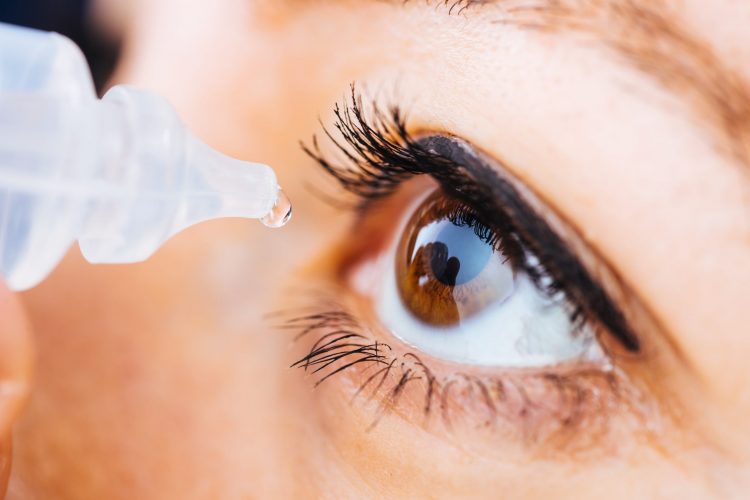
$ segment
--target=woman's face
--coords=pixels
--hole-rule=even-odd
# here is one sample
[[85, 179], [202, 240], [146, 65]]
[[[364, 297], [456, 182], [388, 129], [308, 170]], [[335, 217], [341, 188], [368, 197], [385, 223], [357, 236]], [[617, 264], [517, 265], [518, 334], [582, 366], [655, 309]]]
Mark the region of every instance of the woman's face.
[[47, 282], [22, 296], [35, 336], [38, 368], [30, 400], [15, 429], [11, 498], [587, 497], [668, 497], [739, 496], [750, 487], [750, 307], [750, 90], [748, 70], [750, 8], [737, 2], [687, 2], [666, 10], [644, 0], [492, 2], [354, 1], [183, 2], [141, 2], [135, 9], [117, 79], [166, 94], [194, 132], [220, 151], [273, 165], [296, 210], [291, 224], [279, 231], [240, 219], [205, 223], [179, 234], [145, 264], [90, 267], [74, 249]]

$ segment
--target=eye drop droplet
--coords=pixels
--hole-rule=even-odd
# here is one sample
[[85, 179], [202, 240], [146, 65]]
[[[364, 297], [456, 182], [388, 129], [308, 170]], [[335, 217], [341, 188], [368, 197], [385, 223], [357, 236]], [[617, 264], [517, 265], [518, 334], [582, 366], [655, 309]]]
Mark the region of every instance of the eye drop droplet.
[[272, 228], [278, 228], [284, 226], [290, 219], [292, 215], [292, 206], [290, 200], [283, 191], [279, 188], [277, 199], [275, 204], [270, 212], [259, 220], [266, 226]]

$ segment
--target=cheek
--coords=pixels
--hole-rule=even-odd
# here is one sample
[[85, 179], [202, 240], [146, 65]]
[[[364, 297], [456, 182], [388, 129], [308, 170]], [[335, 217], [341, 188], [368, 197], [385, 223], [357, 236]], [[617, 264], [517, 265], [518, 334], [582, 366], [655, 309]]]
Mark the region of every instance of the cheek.
[[8, 486], [8, 482], [11, 470], [12, 460], [12, 446], [10, 437], [0, 439], [0, 495], [4, 496]]
[[12, 464], [12, 440], [11, 429], [24, 405], [31, 389], [32, 359], [31, 331], [18, 296], [12, 295], [0, 282], [0, 496], [6, 489]]

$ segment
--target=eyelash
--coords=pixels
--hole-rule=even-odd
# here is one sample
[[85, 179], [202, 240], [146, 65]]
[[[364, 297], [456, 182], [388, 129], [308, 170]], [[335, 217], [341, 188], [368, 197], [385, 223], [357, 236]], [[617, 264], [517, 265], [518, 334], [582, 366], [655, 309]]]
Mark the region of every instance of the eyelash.
[[[402, 405], [416, 405], [416, 410], [422, 414], [422, 425], [428, 427], [436, 422], [453, 432], [460, 423], [469, 423], [472, 430], [505, 431], [507, 438], [520, 439], [525, 446], [534, 445], [538, 455], [559, 452], [569, 454], [593, 442], [601, 444], [606, 433], [612, 428], [611, 418], [622, 413], [643, 420], [647, 412], [642, 397], [618, 369], [587, 365], [549, 370], [509, 370], [501, 373], [472, 375], [464, 372], [437, 375], [419, 355], [373, 339], [373, 333], [350, 311], [354, 309], [338, 300], [345, 292], [333, 286], [309, 292], [315, 302], [311, 307], [283, 312], [281, 316], [292, 315], [278, 327], [296, 332], [296, 343], [308, 338], [313, 342], [307, 353], [290, 365], [315, 377], [314, 387], [318, 387], [332, 377], [348, 373], [355, 384], [349, 402], [375, 403], [367, 430], [373, 429], [389, 411], [397, 409], [409, 413]], [[407, 390], [415, 391], [404, 397]]]
[[[337, 103], [334, 108], [336, 119], [335, 126], [347, 145], [354, 149], [355, 155], [324, 128], [326, 135], [345, 158], [341, 166], [334, 165], [321, 152], [315, 135], [312, 149], [302, 144], [303, 149], [348, 192], [356, 196], [358, 202], [354, 207], [362, 214], [376, 201], [390, 196], [406, 181], [415, 176], [429, 175], [455, 185], [464, 183], [450, 173], [457, 170], [456, 165], [447, 158], [428, 151], [408, 134], [405, 118], [398, 107], [392, 108], [388, 116], [375, 107], [371, 120], [365, 117], [361, 98], [352, 85], [351, 106], [340, 107]], [[527, 273], [537, 285], [551, 297], [564, 290], [560, 282], [551, 277], [540, 264], [533, 265], [524, 255], [523, 246], [511, 221], [506, 219], [500, 228], [480, 222], [477, 211], [468, 204], [451, 215], [455, 221], [474, 228], [478, 237], [509, 257], [514, 267]], [[584, 319], [583, 311], [576, 307], [570, 314], [572, 318]], [[472, 193], [466, 188], [461, 197], [471, 198]], [[504, 234], [505, 238], [499, 239], [496, 234]]]
[[[291, 365], [317, 375], [316, 387], [333, 376], [362, 369], [362, 380], [352, 399], [368, 394], [367, 401], [377, 398], [379, 402], [372, 425], [376, 425], [385, 410], [396, 406], [404, 390], [414, 381], [422, 380], [426, 396], [422, 410], [427, 419], [438, 405], [444, 423], [450, 427], [453, 400], [457, 397], [461, 400], [455, 407], [463, 406], [468, 399], [478, 400], [488, 418], [485, 425], [501, 416], [522, 426], [525, 439], [546, 441], [575, 434], [572, 430], [586, 427], [588, 437], [605, 428], [603, 417], [614, 407], [631, 407], [620, 383], [624, 375], [616, 369], [604, 369], [600, 366], [559, 367], [544, 371], [525, 370], [508, 371], [496, 376], [479, 377], [460, 374], [438, 379], [414, 352], [397, 353], [386, 343], [376, 341], [344, 304], [333, 301], [334, 307], [315, 306], [314, 313], [298, 315], [287, 322], [284, 327], [298, 330], [297, 339], [316, 337], [307, 354]], [[363, 217], [374, 203], [393, 194], [404, 182], [416, 176], [427, 174], [443, 184], [459, 186], [457, 194], [471, 208], [472, 191], [452, 160], [427, 150], [408, 132], [405, 117], [397, 106], [386, 113], [373, 106], [366, 117], [362, 99], [352, 84], [351, 104], [335, 105], [335, 127], [343, 142], [324, 127], [325, 133], [341, 156], [332, 162], [321, 151], [317, 138], [313, 136], [312, 147], [302, 144], [303, 149], [347, 191], [356, 197], [354, 207]], [[520, 251], [512, 264], [528, 274], [550, 297], [566, 293], [566, 287], [542, 266], [542, 258], [532, 262]], [[525, 247], [513, 220], [505, 220], [502, 228], [494, 227], [520, 249]], [[570, 316], [579, 327], [588, 321], [589, 313], [573, 301]], [[526, 387], [541, 385], [548, 386], [543, 401], [534, 401]], [[551, 408], [549, 402], [549, 387], [557, 393]], [[508, 396], [510, 390], [515, 392], [515, 402], [508, 402]], [[478, 398], [467, 398], [468, 393], [477, 393]]]

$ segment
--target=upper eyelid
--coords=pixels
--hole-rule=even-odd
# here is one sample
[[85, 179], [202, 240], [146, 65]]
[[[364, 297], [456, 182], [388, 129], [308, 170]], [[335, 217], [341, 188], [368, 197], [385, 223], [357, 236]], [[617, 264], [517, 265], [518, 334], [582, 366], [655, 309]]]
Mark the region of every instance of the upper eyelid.
[[[324, 127], [335, 148], [345, 156], [344, 164], [335, 164], [323, 154], [315, 138], [312, 149], [302, 144], [306, 152], [314, 159], [346, 189], [361, 198], [360, 208], [365, 208], [372, 198], [381, 198], [393, 192], [409, 176], [429, 173], [445, 186], [465, 186], [467, 177], [485, 177], [473, 180], [475, 185], [505, 185], [504, 189], [495, 192], [496, 197], [505, 198], [506, 208], [509, 199], [525, 207], [519, 212], [531, 215], [525, 218], [526, 224], [543, 228], [537, 234], [546, 234], [547, 243], [558, 251], [550, 255], [546, 248], [532, 250], [545, 261], [551, 260], [564, 262], [556, 272], [567, 274], [566, 285], [572, 276], [578, 278], [574, 302], [583, 305], [587, 312], [601, 321], [632, 352], [638, 352], [640, 343], [622, 312], [610, 297], [613, 290], [618, 298], [630, 296], [614, 273], [608, 273], [609, 266], [594, 251], [584, 252], [588, 247], [574, 230], [560, 230], [566, 227], [575, 228], [553, 216], [553, 212], [527, 188], [518, 182], [509, 173], [499, 177], [498, 169], [484, 166], [490, 157], [478, 157], [475, 149], [462, 140], [466, 145], [463, 164], [474, 164], [471, 169], [445, 156], [429, 151], [424, 142], [427, 132], [410, 133], [399, 108], [391, 108], [389, 116], [374, 105], [365, 110], [361, 96], [352, 84], [350, 102], [335, 106], [336, 126], [343, 139], [336, 137]], [[594, 280], [591, 274], [591, 265], [583, 266], [575, 255], [592, 255], [587, 264], [602, 262]], [[485, 194], [486, 200], [464, 200], [470, 203], [497, 205], [496, 198]], [[433, 132], [434, 140], [460, 140], [449, 134], [438, 136]], [[571, 241], [580, 243], [574, 246], [580, 253], [571, 253], [567, 246]], [[548, 220], [559, 220], [558, 224], [549, 224]], [[538, 216], [539, 212], [546, 214], [545, 219]], [[498, 160], [490, 159], [491, 164], [498, 164]], [[572, 236], [561, 239], [560, 234]], [[516, 225], [519, 230], [525, 227]]]
[[[611, 301], [616, 304], [627, 317], [627, 323], [632, 330], [639, 332], [639, 347], [647, 351], [641, 353], [644, 358], [650, 358], [654, 353], [654, 342], [658, 338], [683, 366], [690, 368], [689, 360], [680, 346], [674, 333], [669, 331], [645, 300], [637, 294], [624, 277], [617, 271], [617, 267], [589, 241], [579, 226], [565, 216], [564, 212], [554, 209], [556, 205], [538, 194], [514, 175], [509, 173], [511, 169], [493, 156], [483, 153], [481, 149], [472, 146], [472, 152], [482, 157], [494, 167], [493, 171], [500, 175], [518, 191], [522, 199], [538, 214], [543, 214], [544, 223], [551, 228], [553, 234], [559, 235], [591, 276], [596, 284], [600, 286]], [[646, 338], [650, 342], [641, 342]]]
[[[641, 345], [639, 338], [634, 334], [631, 326], [611, 297], [612, 291], [616, 288], [618, 299], [627, 295], [620, 279], [614, 274], [604, 258], [582, 239], [579, 232], [574, 225], [565, 220], [519, 180], [507, 173], [500, 163], [493, 158], [478, 152], [461, 139], [453, 138], [464, 145], [456, 162], [475, 176], [481, 176], [477, 184], [483, 187], [488, 186], [501, 187], [494, 191], [494, 197], [488, 197], [486, 205], [501, 197], [506, 197], [505, 206], [517, 200], [528, 207], [522, 207], [512, 218], [516, 220], [525, 217], [525, 221], [515, 226], [522, 232], [525, 226], [537, 226], [537, 236], [527, 239], [526, 243], [537, 240], [540, 232], [548, 237], [547, 245], [555, 249], [554, 255], [547, 255], [547, 261], [562, 257], [565, 267], [575, 268], [579, 262], [583, 262], [581, 272], [574, 269], [563, 269], [579, 275], [587, 293], [601, 295], [599, 301], [608, 318], [600, 318], [630, 351], [637, 352]], [[433, 147], [446, 139], [440, 135], [429, 139], [428, 148]], [[597, 273], [590, 273], [595, 264]], [[486, 166], [483, 164], [492, 164], [494, 168]], [[607, 287], [601, 285], [605, 280]]]
[[628, 314], [628, 321], [633, 328], [641, 333], [641, 338], [647, 338], [645, 333], [656, 334], [667, 343], [670, 349], [684, 365], [688, 364], [687, 359], [676, 340], [676, 336], [666, 328], [645, 300], [637, 294], [624, 277], [617, 271], [617, 267], [585, 236], [585, 232], [576, 223], [565, 216], [564, 212], [555, 209], [555, 203], [544, 198], [515, 176], [509, 173], [509, 169], [501, 161], [476, 149], [474, 151], [488, 160], [521, 195], [523, 199], [536, 212], [544, 215], [544, 220], [554, 233], [560, 236], [572, 251], [585, 265], [586, 270], [594, 276], [596, 283], [602, 286], [608, 296], [616, 303], [621, 305]]

